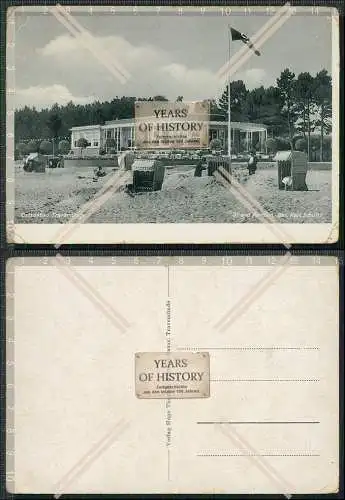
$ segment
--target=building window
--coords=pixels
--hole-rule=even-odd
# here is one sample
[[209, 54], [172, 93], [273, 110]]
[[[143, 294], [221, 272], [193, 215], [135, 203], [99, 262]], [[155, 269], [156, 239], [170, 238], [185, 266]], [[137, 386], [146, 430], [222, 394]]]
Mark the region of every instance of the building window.
[[111, 138], [111, 133], [112, 131], [111, 130], [107, 130], [106, 132], [106, 136], [108, 139]]
[[74, 147], [77, 147], [77, 141], [74, 141]]
[[94, 141], [93, 144], [94, 147], [98, 147], [99, 144], [98, 141]]

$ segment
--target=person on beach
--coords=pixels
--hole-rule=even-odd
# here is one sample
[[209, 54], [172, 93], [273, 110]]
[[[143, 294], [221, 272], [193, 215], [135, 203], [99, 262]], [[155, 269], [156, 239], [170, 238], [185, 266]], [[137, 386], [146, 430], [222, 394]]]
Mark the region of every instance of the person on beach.
[[255, 150], [250, 153], [250, 156], [248, 162], [248, 167], [249, 175], [251, 175], [255, 174], [257, 167], [257, 158]]
[[205, 159], [203, 158], [201, 158], [196, 165], [194, 173], [194, 177], [200, 177], [202, 176], [202, 172], [204, 167]]
[[124, 178], [124, 191], [128, 194], [133, 197], [134, 195], [133, 175], [132, 170], [132, 166], [135, 160], [135, 156], [134, 152], [130, 150], [124, 149], [118, 157], [119, 170], [123, 171], [123, 170], [127, 172], [127, 174]]
[[94, 176], [93, 180], [97, 182], [100, 177], [104, 177], [106, 174], [102, 166], [98, 166], [94, 171]]

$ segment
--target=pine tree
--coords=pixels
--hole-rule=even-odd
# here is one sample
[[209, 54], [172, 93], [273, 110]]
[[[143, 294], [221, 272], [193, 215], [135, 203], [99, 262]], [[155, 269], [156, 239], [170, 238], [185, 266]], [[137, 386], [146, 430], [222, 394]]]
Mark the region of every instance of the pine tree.
[[51, 131], [53, 143], [53, 155], [55, 152], [55, 142], [58, 136], [58, 134], [62, 126], [62, 121], [59, 115], [59, 114], [54, 110], [59, 108], [57, 107], [53, 107], [53, 110], [49, 117], [47, 121], [47, 125], [50, 131]]
[[296, 110], [299, 115], [299, 118], [302, 123], [302, 127], [299, 127], [307, 141], [307, 150], [308, 160], [310, 160], [310, 141], [311, 133], [314, 128], [313, 111], [315, 111], [315, 104], [314, 93], [315, 85], [314, 78], [307, 72], [303, 72], [298, 75], [295, 86], [295, 90]]
[[320, 129], [320, 161], [323, 161], [324, 141], [324, 133], [330, 133], [332, 128], [332, 81], [331, 77], [326, 70], [323, 70], [318, 72], [315, 78], [315, 100], [317, 108], [317, 112], [318, 116], [314, 125]]
[[282, 116], [285, 117], [287, 123], [288, 133], [291, 150], [293, 150], [293, 139], [295, 127], [296, 115], [295, 91], [296, 83], [295, 74], [288, 69], [285, 69], [277, 80], [277, 86], [282, 102]]
[[[245, 121], [246, 118], [244, 110], [245, 108], [245, 103], [247, 96], [248, 92], [243, 81], [239, 80], [230, 83], [230, 101], [231, 121], [236, 122]], [[218, 102], [218, 110], [221, 121], [228, 121], [228, 84]]]

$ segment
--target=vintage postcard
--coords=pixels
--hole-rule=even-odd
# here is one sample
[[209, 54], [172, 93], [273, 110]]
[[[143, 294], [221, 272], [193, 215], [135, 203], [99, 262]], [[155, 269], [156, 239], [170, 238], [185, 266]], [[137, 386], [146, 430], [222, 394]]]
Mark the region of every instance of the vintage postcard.
[[19, 494], [50, 494], [57, 498], [65, 494], [255, 493], [283, 495], [333, 493], [338, 492], [339, 476], [339, 359], [339, 335], [338, 261], [336, 257], [295, 256], [288, 253], [281, 256], [237, 257], [52, 257], [13, 258], [7, 265], [7, 490]]
[[287, 4], [280, 6], [214, 7], [168, 6], [24, 6], [9, 8], [7, 20], [7, 240], [12, 243], [47, 243], [59, 245], [66, 243], [220, 243], [329, 243], [338, 241], [339, 195], [339, 31], [338, 11], [332, 7], [294, 6]]

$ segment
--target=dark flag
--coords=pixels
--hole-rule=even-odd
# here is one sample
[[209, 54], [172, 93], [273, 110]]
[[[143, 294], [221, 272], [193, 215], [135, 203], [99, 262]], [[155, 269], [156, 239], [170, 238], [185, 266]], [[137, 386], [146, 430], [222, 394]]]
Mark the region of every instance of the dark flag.
[[245, 44], [251, 49], [252, 49], [257, 56], [259, 56], [261, 55], [259, 51], [255, 49], [254, 45], [253, 44], [250, 40], [248, 36], [232, 28], [230, 28], [231, 32], [231, 37], [232, 41], [236, 41], [240, 40], [241, 41]]

